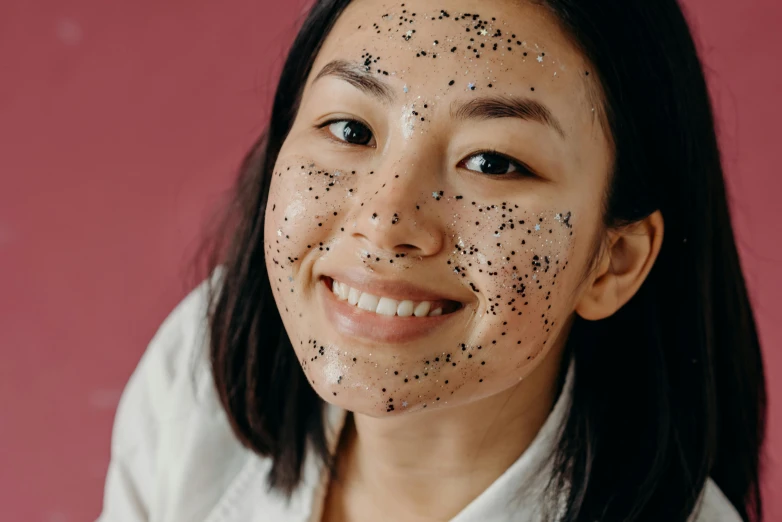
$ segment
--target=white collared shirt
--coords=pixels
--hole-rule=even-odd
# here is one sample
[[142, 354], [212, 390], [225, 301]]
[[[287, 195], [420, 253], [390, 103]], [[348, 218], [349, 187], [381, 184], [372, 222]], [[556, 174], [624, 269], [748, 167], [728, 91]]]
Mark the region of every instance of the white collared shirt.
[[[326, 477], [312, 451], [306, 455], [302, 482], [289, 502], [280, 494], [268, 490], [266, 479], [272, 461], [243, 447], [234, 435], [212, 385], [205, 336], [206, 286], [202, 284], [187, 296], [163, 322], [126, 386], [116, 412], [111, 445], [111, 458], [105, 484], [103, 510], [97, 522], [320, 522], [326, 488]], [[554, 434], [566, 415], [566, 404], [574, 370], [571, 363], [565, 385], [551, 413], [528, 449], [493, 483], [450, 522], [533, 522], [539, 520], [540, 500], [545, 477], [538, 471], [555, 445]], [[699, 511], [691, 517], [691, 522], [741, 522], [739, 515], [714, 482], [708, 479], [702, 494]], [[329, 404], [326, 417], [328, 443], [333, 447], [345, 421], [346, 411]]]

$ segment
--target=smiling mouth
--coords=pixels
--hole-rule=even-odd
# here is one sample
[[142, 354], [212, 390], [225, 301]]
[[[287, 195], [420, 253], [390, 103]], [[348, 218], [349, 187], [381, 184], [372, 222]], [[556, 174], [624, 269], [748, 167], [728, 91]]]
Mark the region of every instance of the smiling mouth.
[[412, 317], [416, 318], [433, 317], [452, 314], [463, 307], [462, 303], [451, 300], [418, 301], [410, 299], [398, 300], [361, 291], [324, 275], [322, 279], [328, 289], [337, 299], [357, 308], [377, 315], [389, 317]]

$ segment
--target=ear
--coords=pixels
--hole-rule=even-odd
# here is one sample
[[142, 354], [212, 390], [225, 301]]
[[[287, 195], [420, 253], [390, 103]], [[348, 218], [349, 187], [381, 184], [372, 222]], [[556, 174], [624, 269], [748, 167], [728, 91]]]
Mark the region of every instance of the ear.
[[608, 232], [608, 242], [600, 251], [597, 267], [592, 273], [577, 305], [575, 311], [583, 318], [589, 320], [599, 320], [610, 316], [632, 298], [648, 275], [659, 253], [662, 244], [664, 225], [662, 214], [659, 209], [646, 218], [630, 225]]

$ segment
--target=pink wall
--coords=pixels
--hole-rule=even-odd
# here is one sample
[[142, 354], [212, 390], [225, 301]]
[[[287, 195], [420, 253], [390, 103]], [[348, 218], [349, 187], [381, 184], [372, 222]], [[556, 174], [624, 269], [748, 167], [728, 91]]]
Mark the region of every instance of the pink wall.
[[[304, 2], [234, 1], [163, 2], [147, 0], [5, 0], [0, 3], [0, 348], [0, 481], [2, 520], [60, 522], [90, 520], [98, 514], [108, 456], [111, 423], [121, 389], [157, 326], [185, 292], [183, 266], [192, 253], [206, 212], [231, 180], [237, 161], [264, 123], [283, 49], [293, 39], [293, 21]], [[782, 85], [782, 4], [769, 1], [690, 0], [719, 112], [736, 223], [766, 355], [771, 401], [769, 460], [766, 491], [782, 491], [782, 363], [779, 295], [782, 290], [782, 223], [777, 214], [782, 185], [778, 176]], [[782, 520], [782, 499], [766, 496], [771, 520]]]

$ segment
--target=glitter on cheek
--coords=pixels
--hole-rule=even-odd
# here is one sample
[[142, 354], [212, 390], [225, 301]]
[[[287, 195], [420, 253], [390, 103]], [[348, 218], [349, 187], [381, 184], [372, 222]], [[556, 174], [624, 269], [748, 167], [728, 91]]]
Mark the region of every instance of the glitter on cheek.
[[279, 309], [289, 313], [301, 313], [299, 299], [302, 286], [307, 284], [308, 278], [298, 278], [303, 261], [311, 258], [314, 252], [323, 257], [329, 255], [335, 236], [344, 231], [344, 226], [338, 227], [344, 200], [344, 189], [353, 190], [356, 170], [327, 169], [316, 166], [316, 162], [298, 157], [282, 156], [278, 161], [273, 172], [271, 191], [267, 202], [264, 246], [266, 254], [266, 263]]
[[412, 106], [405, 105], [402, 108], [400, 123], [401, 123], [402, 134], [405, 139], [409, 139], [413, 136], [415, 129], [415, 116], [412, 114], [413, 110]]
[[323, 366], [321, 371], [325, 379], [326, 384], [333, 385], [341, 384], [342, 379], [350, 372], [350, 367], [341, 361], [339, 355], [339, 350], [329, 346], [324, 355]]
[[290, 202], [286, 208], [284, 214], [284, 219], [287, 221], [293, 221], [304, 217], [305, 207], [303, 200], [303, 198], [299, 197]]
[[562, 280], [564, 270], [573, 251], [571, 212], [527, 211], [512, 203], [488, 204], [472, 202], [461, 209], [453, 225], [458, 232], [454, 250], [448, 262], [454, 276], [468, 282], [475, 293], [481, 297], [485, 307], [483, 314], [479, 313], [481, 333], [476, 333], [470, 341], [484, 345], [484, 354], [491, 353], [491, 359], [482, 362], [479, 383], [491, 385], [496, 381], [508, 382], [519, 380], [519, 372], [543, 350], [553, 335], [557, 335], [556, 325], [565, 323], [564, 318], [570, 311], [570, 304], [564, 296], [574, 283]]

